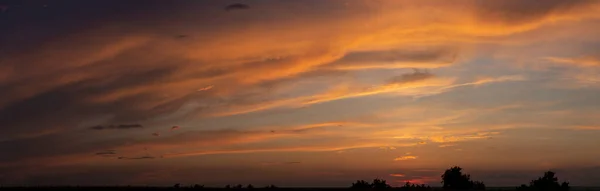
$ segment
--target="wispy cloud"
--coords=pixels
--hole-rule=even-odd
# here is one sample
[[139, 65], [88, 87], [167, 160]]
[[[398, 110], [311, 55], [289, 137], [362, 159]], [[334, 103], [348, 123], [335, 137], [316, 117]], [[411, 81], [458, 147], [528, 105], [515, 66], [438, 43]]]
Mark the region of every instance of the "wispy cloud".
[[443, 148], [448, 147], [453, 147], [457, 145], [454, 144], [442, 144], [437, 147]]
[[102, 130], [119, 129], [128, 129], [143, 128], [143, 126], [139, 124], [120, 124], [122, 125], [117, 125], [99, 126], [101, 125], [97, 126], [90, 127], [91, 130]]
[[95, 153], [95, 155], [106, 156], [112, 156], [118, 154], [113, 150], [106, 150], [108, 151], [103, 151]]
[[394, 161], [399, 161], [410, 160], [414, 160], [418, 158], [417, 156], [407, 155], [408, 156], [403, 156], [395, 158], [394, 157]]
[[341, 70], [358, 70], [381, 69], [408, 68], [435, 68], [451, 66], [456, 59], [456, 53], [445, 49], [436, 49], [434, 50], [422, 50], [418, 51], [410, 50], [397, 50], [375, 51], [363, 51], [351, 52], [330, 64], [323, 66], [323, 68]]
[[268, 166], [279, 165], [293, 165], [302, 164], [302, 162], [296, 161], [292, 161], [288, 162], [264, 162], [260, 164], [263, 165]]
[[600, 130], [600, 126], [583, 126], [579, 125], [581, 126], [572, 126], [568, 129], [579, 130], [590, 130], [592, 131], [596, 130]]
[[586, 67], [600, 67], [600, 59], [594, 56], [586, 56], [584, 57], [574, 58], [554, 57], [548, 57], [544, 59], [546, 60], [555, 63], [573, 65], [571, 66]]
[[402, 75], [389, 79], [386, 84], [377, 86], [363, 87], [354, 87], [342, 86], [335, 88], [328, 92], [319, 95], [315, 95], [303, 103], [306, 105], [328, 102], [336, 100], [360, 97], [377, 95], [380, 94], [393, 93], [401, 95], [410, 95], [429, 94], [431, 93], [429, 87], [440, 87], [448, 85], [452, 83], [453, 79], [436, 79], [432, 74], [415, 71], [415, 73]]
[[389, 176], [396, 177], [405, 177], [406, 175], [405, 174], [395, 173], [394, 174], [390, 174]]
[[435, 177], [419, 176], [412, 176], [412, 177], [401, 180], [395, 181], [399, 183], [404, 183], [409, 182], [413, 184], [430, 184], [430, 183], [439, 181], [439, 178]]
[[118, 157], [118, 159], [127, 160], [139, 160], [150, 159], [154, 159], [157, 157], [149, 156], [142, 156], [140, 157]]

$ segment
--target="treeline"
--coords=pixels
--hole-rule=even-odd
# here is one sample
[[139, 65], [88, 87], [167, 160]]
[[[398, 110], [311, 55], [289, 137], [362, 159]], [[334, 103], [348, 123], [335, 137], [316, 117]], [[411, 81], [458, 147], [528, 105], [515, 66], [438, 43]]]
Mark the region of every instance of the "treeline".
[[[228, 185], [220, 188], [212, 187], [208, 187], [198, 184], [186, 186], [180, 184], [176, 184], [171, 187], [134, 187], [130, 186], [122, 187], [81, 187], [77, 186], [63, 187], [19, 187], [2, 187], [0, 184], [0, 190], [31, 190], [60, 190], [64, 191], [87, 190], [93, 190], [97, 191], [104, 190], [143, 190], [147, 191], [152, 190], [205, 190], [205, 191], [217, 189], [218, 190], [262, 190], [281, 189], [273, 185], [256, 187], [252, 184], [246, 185]], [[470, 175], [462, 172], [462, 168], [457, 166], [446, 169], [441, 176], [442, 190], [486, 190], [485, 182], [472, 180]], [[359, 190], [391, 190], [389, 189], [404, 191], [425, 191], [440, 190], [440, 188], [433, 188], [427, 185], [421, 184], [415, 184], [408, 182], [399, 187], [393, 187], [386, 182], [388, 181], [381, 179], [375, 179], [371, 182], [363, 180], [358, 180], [351, 184], [350, 189]], [[530, 181], [528, 185], [524, 184], [514, 189], [517, 191], [570, 191], [570, 187], [568, 182], [559, 183], [558, 179], [554, 172], [548, 171], [541, 177]], [[334, 189], [312, 189], [306, 188], [309, 190], [336, 190]], [[294, 190], [307, 190], [299, 188]]]
[[[470, 174], [463, 173], [462, 168], [457, 166], [454, 166], [444, 171], [444, 172], [441, 176], [442, 190], [486, 190], [486, 186], [484, 182], [480, 181], [472, 180]], [[558, 179], [553, 171], [547, 171], [543, 176], [531, 181], [528, 185], [524, 184], [515, 188], [518, 191], [569, 191], [570, 187], [568, 182], [559, 183]], [[351, 189], [366, 190], [384, 190], [391, 189], [405, 191], [430, 191], [434, 189], [428, 185], [422, 184], [416, 184], [408, 182], [399, 187], [394, 187], [388, 184], [386, 180], [380, 179], [375, 179], [371, 182], [363, 180], [356, 180], [350, 187]], [[239, 184], [237, 185], [226, 185], [224, 189], [276, 189], [277, 187], [273, 185], [257, 188], [250, 184], [245, 186]], [[201, 189], [205, 187], [202, 185], [195, 185], [186, 188], [190, 188]], [[177, 183], [174, 188], [183, 188]]]
[[[461, 167], [456, 166], [446, 170], [441, 176], [442, 189], [447, 190], [485, 190], [486, 188], [484, 182], [471, 180], [471, 176], [469, 174], [463, 173]], [[523, 184], [515, 189], [518, 191], [569, 191], [570, 187], [568, 182], [559, 183], [558, 179], [553, 171], [547, 171], [543, 176], [531, 181], [528, 185]], [[376, 190], [389, 189], [394, 188], [385, 182], [387, 180], [375, 179], [370, 183], [363, 180], [358, 180], [349, 188], [356, 189], [371, 189]], [[414, 184], [407, 181], [403, 186], [396, 188], [400, 190], [413, 191], [426, 191], [433, 190], [430, 186]]]

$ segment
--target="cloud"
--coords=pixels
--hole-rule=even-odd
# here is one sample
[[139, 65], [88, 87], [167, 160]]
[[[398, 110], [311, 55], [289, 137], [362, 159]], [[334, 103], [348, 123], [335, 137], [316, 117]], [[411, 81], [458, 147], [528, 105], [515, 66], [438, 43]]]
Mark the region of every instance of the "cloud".
[[[78, 2], [66, 6], [71, 7], [81, 6], [82, 15], [56, 10], [58, 17], [38, 18], [25, 18], [21, 21], [12, 20], [3, 25], [2, 37], [12, 48], [0, 54], [4, 61], [0, 69], [0, 91], [5, 92], [0, 98], [0, 123], [14, 128], [7, 129], [1, 139], [35, 135], [42, 131], [60, 132], [66, 129], [75, 129], [80, 122], [101, 115], [114, 115], [107, 123], [128, 123], [158, 118], [172, 113], [190, 102], [201, 102], [212, 107], [193, 108], [187, 113], [220, 113], [219, 109], [241, 103], [233, 101], [226, 104], [220, 101], [236, 100], [249, 92], [260, 89], [259, 84], [284, 80], [307, 73], [334, 69], [353, 70], [376, 68], [434, 68], [446, 66], [453, 61], [462, 43], [475, 41], [483, 36], [501, 36], [516, 31], [522, 31], [524, 27], [510, 25], [524, 17], [527, 23], [565, 20], [572, 17], [584, 19], [594, 12], [595, 2], [562, 3], [557, 1], [535, 6], [524, 2], [497, 3], [466, 2], [455, 4], [440, 2], [383, 1], [373, 2], [357, 1], [346, 7], [340, 2], [321, 3], [296, 8], [294, 13], [280, 9], [296, 3], [286, 2], [255, 3], [265, 14], [228, 14], [214, 4], [205, 2], [193, 2], [164, 5], [156, 2], [136, 6], [116, 1], [105, 1], [87, 7]], [[55, 27], [43, 34], [29, 35], [26, 41], [18, 41], [25, 32], [47, 29], [46, 25], [32, 23], [45, 23]], [[371, 91], [351, 90], [349, 97], [376, 94]], [[118, 7], [126, 11], [108, 14], [97, 11]], [[519, 12], [510, 11], [523, 5], [535, 8]], [[173, 35], [184, 34], [199, 38], [173, 39]], [[445, 14], [440, 22], [427, 19]], [[392, 86], [378, 90], [386, 92], [394, 91]], [[149, 17], [140, 17], [138, 13], [154, 13]], [[430, 11], [430, 7], [445, 7], [434, 12]], [[30, 23], [25, 29], [18, 23]], [[499, 28], [493, 26], [510, 21]], [[497, 5], [502, 9], [489, 9]], [[210, 16], [215, 19], [198, 19]], [[239, 107], [247, 107], [248, 101]], [[205, 87], [214, 87], [206, 92]], [[333, 100], [325, 95], [325, 100]], [[331, 7], [344, 7], [340, 10]]]
[[104, 151], [95, 153], [95, 155], [105, 156], [109, 156], [116, 155], [116, 152], [113, 150], [106, 150], [108, 151]]
[[157, 157], [149, 156], [143, 156], [141, 157], [118, 157], [118, 159], [125, 160], [139, 160], [150, 159], [154, 159]]
[[403, 174], [395, 173], [394, 174], [390, 174], [389, 176], [396, 177], [404, 177], [407, 175]]
[[479, 77], [479, 79], [477, 79], [471, 82], [452, 84], [445, 85], [435, 90], [431, 90], [428, 92], [424, 92], [420, 94], [415, 95], [417, 98], [435, 95], [444, 93], [456, 88], [467, 86], [479, 86], [496, 83], [505, 82], [509, 82], [524, 81], [528, 79], [528, 78], [522, 75], [506, 75], [508, 76], [488, 77]]
[[350, 52], [338, 60], [324, 66], [322, 68], [340, 70], [355, 70], [378, 69], [414, 68], [437, 68], [452, 65], [456, 58], [456, 53], [454, 53], [449, 50], [442, 49], [426, 50], [418, 50], [420, 51], [410, 50], [394, 50], [372, 51], [366, 51]]
[[336, 100], [376, 95], [380, 94], [393, 93], [400, 95], [410, 95], [429, 94], [431, 90], [426, 88], [433, 87], [439, 87], [449, 85], [454, 79], [433, 78], [435, 76], [429, 73], [424, 73], [416, 70], [414, 73], [406, 74], [390, 78], [385, 84], [376, 86], [366, 87], [358, 87], [340, 86], [332, 89], [328, 92], [318, 95], [313, 95], [310, 99], [303, 102], [303, 104], [307, 105], [333, 101]]
[[302, 162], [295, 161], [292, 161], [288, 162], [264, 162], [260, 164], [263, 165], [270, 166], [275, 165], [290, 165], [301, 164]]
[[440, 143], [445, 143], [458, 142], [467, 140], [478, 139], [487, 139], [491, 138], [491, 135], [495, 135], [500, 133], [498, 132], [482, 132], [472, 135], [452, 136], [433, 136], [429, 137], [429, 140], [433, 142]]
[[483, 21], [507, 24], [517, 24], [543, 22], [545, 19], [561, 17], [569, 17], [571, 13], [577, 13], [577, 11], [582, 11], [594, 6], [595, 2], [587, 0], [564, 1], [556, 0], [551, 0], [542, 4], [531, 2], [526, 2], [515, 0], [509, 0], [505, 1], [476, 1], [477, 10], [476, 12], [478, 16], [474, 18], [479, 18]]
[[475, 86], [487, 84], [492, 83], [504, 82], [511, 81], [523, 81], [527, 79], [527, 78], [521, 75], [509, 75], [509, 76], [489, 77], [482, 77], [478, 79], [473, 82], [466, 83], [454, 85], [446, 88], [452, 88], [464, 86], [471, 86], [471, 85]]
[[414, 71], [416, 72], [409, 74], [405, 74], [391, 78], [387, 83], [390, 84], [403, 84], [407, 83], [416, 82], [428, 79], [434, 77], [434, 75], [428, 72], [421, 72], [417, 70]]
[[437, 78], [432, 74], [428, 72], [422, 72], [416, 69], [415, 72], [401, 75], [390, 78], [380, 85], [372, 86], [366, 86], [359, 84], [349, 84], [345, 83], [329, 88], [323, 92], [312, 94], [293, 97], [276, 98], [257, 101], [252, 101], [248, 97], [244, 100], [245, 104], [241, 104], [227, 108], [225, 111], [216, 111], [210, 116], [225, 116], [242, 114], [267, 110], [277, 108], [298, 108], [304, 106], [334, 101], [344, 99], [371, 96], [382, 94], [414, 95], [429, 94], [435, 90], [429, 88], [441, 87], [450, 85], [454, 79], [442, 78]]
[[[327, 138], [328, 133], [322, 128], [328, 128], [336, 132], [342, 132], [346, 129], [367, 127], [367, 124], [344, 122], [323, 123], [288, 126], [262, 127], [251, 130], [235, 130], [231, 129], [183, 131], [173, 134], [157, 137], [153, 136], [139, 137], [126, 136], [107, 139], [98, 139], [93, 141], [77, 138], [91, 135], [85, 131], [80, 131], [76, 134], [45, 135], [45, 136], [26, 139], [18, 139], [1, 142], [0, 148], [8, 149], [14, 147], [20, 148], [0, 158], [0, 165], [52, 164], [63, 165], [65, 161], [81, 162], [98, 160], [92, 156], [111, 156], [116, 154], [117, 149], [121, 154], [125, 153], [129, 155], [144, 154], [143, 150], [150, 150], [154, 154], [169, 157], [224, 154], [264, 152], [291, 152], [295, 151], [304, 152], [335, 151], [352, 148], [377, 147], [387, 144], [380, 141], [368, 139], [357, 140], [350, 134], [344, 138]], [[307, 139], [305, 138], [318, 138], [312, 141], [299, 144], [292, 144], [286, 141]], [[279, 141], [278, 145], [265, 144]], [[96, 150], [106, 150], [101, 152]], [[124, 158], [137, 158], [129, 157]]]
[[555, 63], [561, 64], [565, 64], [574, 66], [583, 67], [600, 67], [600, 59], [596, 56], [584, 56], [586, 57], [573, 58], [553, 57], [548, 57], [544, 59], [546, 60]]
[[418, 158], [417, 156], [407, 155], [408, 156], [403, 156], [395, 158], [394, 157], [394, 161], [400, 161], [409, 160], [413, 160]]
[[573, 126], [568, 129], [579, 130], [587, 130], [591, 131], [600, 130], [600, 126]]
[[118, 129], [128, 129], [143, 128], [143, 126], [139, 124], [120, 124], [122, 125], [117, 125], [99, 126], [101, 125], [97, 126], [90, 127], [90, 129], [95, 130], [101, 130]]
[[435, 177], [419, 176], [411, 176], [410, 179], [405, 179], [396, 181], [396, 182], [403, 183], [409, 182], [412, 184], [430, 184], [430, 183], [439, 181], [439, 178]]
[[439, 145], [438, 147], [442, 148], [449, 147], [453, 147], [457, 145], [454, 144], [441, 144], [443, 145]]
[[225, 7], [225, 10], [228, 11], [234, 10], [237, 9], [249, 9], [250, 7], [248, 5], [239, 3], [234, 3], [236, 4], [232, 4]]

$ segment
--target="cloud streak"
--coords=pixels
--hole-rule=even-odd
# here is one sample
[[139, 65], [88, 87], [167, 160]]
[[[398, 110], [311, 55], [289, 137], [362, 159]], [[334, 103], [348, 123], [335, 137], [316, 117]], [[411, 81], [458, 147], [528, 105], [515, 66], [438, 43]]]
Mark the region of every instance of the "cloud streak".
[[90, 127], [91, 130], [115, 130], [113, 129], [119, 130], [119, 129], [123, 130], [130, 129], [143, 128], [143, 126], [139, 124], [123, 124], [119, 125], [115, 125], [101, 126], [102, 125]]
[[395, 158], [394, 157], [394, 161], [401, 161], [410, 160], [414, 160], [418, 158], [417, 156], [407, 155], [408, 156], [403, 156]]

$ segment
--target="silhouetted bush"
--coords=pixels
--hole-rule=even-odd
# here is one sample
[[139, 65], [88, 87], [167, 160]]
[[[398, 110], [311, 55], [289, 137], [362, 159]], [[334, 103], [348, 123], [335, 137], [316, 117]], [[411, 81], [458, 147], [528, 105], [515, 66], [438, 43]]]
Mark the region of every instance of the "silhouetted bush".
[[442, 176], [442, 181], [443, 187], [444, 189], [455, 190], [469, 190], [473, 189], [480, 190], [485, 190], [485, 186], [483, 182], [477, 181], [472, 181], [469, 174], [464, 174], [461, 172], [462, 168], [456, 166], [446, 170]]
[[265, 188], [270, 189], [276, 189], [277, 187], [276, 186], [271, 184], [271, 185], [265, 187]]
[[249, 186], [248, 184], [246, 188], [248, 189], [252, 189], [255, 187], [251, 184], [249, 184]]
[[356, 189], [366, 189], [371, 188], [371, 184], [363, 180], [357, 180], [354, 184], [353, 182], [351, 188]]
[[193, 187], [195, 189], [200, 189], [204, 188], [204, 185], [195, 184]]
[[472, 181], [472, 189], [477, 190], [485, 190], [486, 188], [485, 184], [483, 182], [479, 181]]
[[410, 182], [406, 182], [405, 185], [404, 185], [401, 187], [400, 188], [401, 191], [428, 191], [432, 190], [431, 187], [427, 186], [423, 184], [419, 185], [415, 184], [411, 184]]
[[569, 191], [570, 187], [568, 182], [564, 182], [560, 184], [559, 185], [558, 179], [559, 178], [555, 177], [555, 173], [551, 171], [549, 171], [544, 173], [544, 176], [530, 182], [529, 186], [525, 185], [524, 184], [517, 188], [518, 191]]
[[371, 188], [378, 189], [388, 189], [392, 187], [386, 183], [386, 180], [380, 179], [374, 179], [371, 185], [373, 187]]
[[387, 184], [386, 180], [380, 179], [374, 179], [372, 183], [369, 183], [363, 180], [358, 180], [354, 183], [352, 184], [351, 188], [356, 189], [367, 189], [371, 188], [376, 189], [386, 189], [391, 188], [391, 186]]
[[175, 188], [180, 188], [180, 184], [178, 183], [173, 186]]

